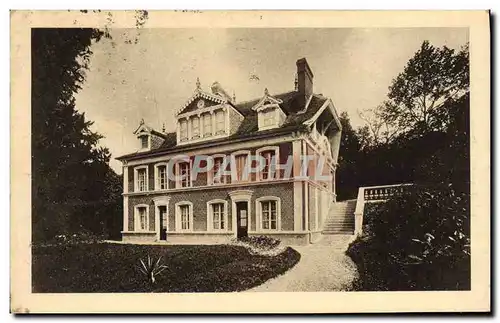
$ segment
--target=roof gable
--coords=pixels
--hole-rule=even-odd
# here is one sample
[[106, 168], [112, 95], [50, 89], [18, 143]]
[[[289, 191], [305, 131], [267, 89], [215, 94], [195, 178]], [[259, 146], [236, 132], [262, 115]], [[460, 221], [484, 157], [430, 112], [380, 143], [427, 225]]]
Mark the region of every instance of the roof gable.
[[[228, 102], [226, 99], [200, 90], [197, 90], [193, 96], [187, 100], [181, 108], [176, 114], [176, 116], [181, 114], [198, 110], [207, 107], [224, 103]], [[202, 105], [197, 102], [201, 102], [200, 101], [204, 103]]]

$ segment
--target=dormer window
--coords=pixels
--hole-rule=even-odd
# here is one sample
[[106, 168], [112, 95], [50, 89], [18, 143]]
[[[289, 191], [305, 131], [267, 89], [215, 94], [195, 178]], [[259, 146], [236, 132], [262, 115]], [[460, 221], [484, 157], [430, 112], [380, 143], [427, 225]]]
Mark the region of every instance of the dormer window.
[[192, 139], [196, 139], [200, 138], [200, 121], [198, 116], [194, 116], [191, 120], [192, 120]]
[[141, 145], [141, 149], [148, 149], [149, 147], [149, 136], [147, 135], [142, 135], [139, 137]]
[[266, 88], [264, 96], [252, 109], [257, 112], [258, 116], [258, 126], [259, 130], [265, 130], [280, 127], [283, 123], [286, 117], [285, 113], [283, 111], [279, 105], [283, 103], [282, 100], [272, 97]]
[[274, 108], [270, 108], [262, 112], [263, 124], [264, 127], [271, 127], [275, 125], [276, 123], [275, 117], [276, 113], [276, 109]]
[[216, 117], [216, 134], [221, 134], [225, 133], [225, 118], [224, 111], [220, 110], [218, 110], [215, 115]]
[[186, 121], [185, 119], [180, 121], [180, 141], [184, 141], [188, 140], [188, 128], [187, 119]]
[[235, 133], [244, 118], [241, 113], [234, 105], [231, 99], [218, 83], [214, 83], [212, 87], [212, 93], [208, 93], [201, 90], [201, 85], [197, 82], [197, 87], [193, 96], [189, 99], [185, 103], [175, 116], [177, 120], [177, 144], [182, 145], [197, 143], [223, 138]]
[[209, 113], [205, 113], [203, 116], [203, 135], [204, 137], [208, 137], [212, 135], [212, 115]]

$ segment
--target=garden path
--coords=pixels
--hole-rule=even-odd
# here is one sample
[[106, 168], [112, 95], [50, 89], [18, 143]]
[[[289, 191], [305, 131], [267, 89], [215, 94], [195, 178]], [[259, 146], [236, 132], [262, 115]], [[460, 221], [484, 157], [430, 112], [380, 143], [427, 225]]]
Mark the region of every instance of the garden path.
[[293, 246], [301, 255], [301, 259], [298, 264], [284, 274], [272, 279], [261, 285], [249, 290], [253, 292], [286, 292], [311, 291], [315, 292], [322, 291], [342, 291], [349, 290], [354, 280], [358, 274], [356, 266], [349, 256], [344, 253], [351, 239], [352, 235], [325, 235], [323, 239], [317, 243], [306, 246]]

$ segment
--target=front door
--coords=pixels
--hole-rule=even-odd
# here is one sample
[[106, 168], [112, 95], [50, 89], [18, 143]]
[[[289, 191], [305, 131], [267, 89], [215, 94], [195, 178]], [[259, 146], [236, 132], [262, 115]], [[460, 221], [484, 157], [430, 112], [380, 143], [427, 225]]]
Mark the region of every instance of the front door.
[[165, 206], [158, 206], [159, 213], [160, 233], [160, 240], [165, 241], [167, 240], [167, 207]]
[[236, 204], [237, 226], [237, 238], [239, 239], [243, 237], [247, 237], [248, 235], [248, 202], [237, 202]]

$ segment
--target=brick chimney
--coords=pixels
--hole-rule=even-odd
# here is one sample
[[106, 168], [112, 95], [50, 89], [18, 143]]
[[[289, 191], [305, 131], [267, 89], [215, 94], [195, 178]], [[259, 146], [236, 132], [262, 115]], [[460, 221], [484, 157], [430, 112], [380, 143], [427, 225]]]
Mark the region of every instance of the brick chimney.
[[302, 108], [304, 107], [306, 103], [309, 98], [313, 93], [313, 74], [307, 62], [306, 58], [302, 58], [297, 60], [296, 64], [297, 68], [297, 91], [299, 94], [299, 102]]

